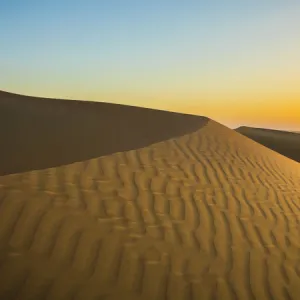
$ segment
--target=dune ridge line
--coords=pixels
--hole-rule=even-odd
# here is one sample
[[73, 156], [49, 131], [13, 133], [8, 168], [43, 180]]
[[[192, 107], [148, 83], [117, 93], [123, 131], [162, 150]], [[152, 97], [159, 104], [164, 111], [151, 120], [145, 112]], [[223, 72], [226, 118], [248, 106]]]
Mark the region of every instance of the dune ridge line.
[[[298, 163], [271, 150], [212, 120], [208, 120], [200, 129], [128, 151], [121, 151], [60, 166], [0, 176], [0, 299], [47, 300], [123, 299], [128, 300], [191, 300], [224, 300], [239, 299], [243, 300], [300, 299], [300, 167]], [[109, 142], [108, 136], [102, 142]]]

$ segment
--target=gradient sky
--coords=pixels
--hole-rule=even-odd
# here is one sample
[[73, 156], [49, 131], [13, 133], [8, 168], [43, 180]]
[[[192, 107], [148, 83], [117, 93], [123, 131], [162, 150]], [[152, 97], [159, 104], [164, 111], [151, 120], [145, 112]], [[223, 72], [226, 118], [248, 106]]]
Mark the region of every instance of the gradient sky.
[[127, 0], [38, 1], [20, 0], [0, 0], [0, 89], [17, 93], [44, 97], [89, 100], [120, 103], [204, 115], [231, 127], [244, 125], [295, 130], [300, 130], [300, 1], [278, 0], [225, 1]]

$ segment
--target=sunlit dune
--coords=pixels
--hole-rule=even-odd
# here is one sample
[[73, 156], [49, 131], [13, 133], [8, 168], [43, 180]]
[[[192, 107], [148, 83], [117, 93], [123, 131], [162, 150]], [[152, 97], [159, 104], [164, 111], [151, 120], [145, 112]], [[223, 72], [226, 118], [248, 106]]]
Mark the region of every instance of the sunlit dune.
[[37, 99], [0, 93], [1, 174], [19, 172], [0, 177], [0, 299], [47, 300], [71, 299], [82, 300], [92, 299], [153, 300], [167, 299], [178, 300], [255, 300], [278, 299], [298, 300], [300, 293], [300, 164], [257, 143], [235, 131], [206, 118], [118, 105]]

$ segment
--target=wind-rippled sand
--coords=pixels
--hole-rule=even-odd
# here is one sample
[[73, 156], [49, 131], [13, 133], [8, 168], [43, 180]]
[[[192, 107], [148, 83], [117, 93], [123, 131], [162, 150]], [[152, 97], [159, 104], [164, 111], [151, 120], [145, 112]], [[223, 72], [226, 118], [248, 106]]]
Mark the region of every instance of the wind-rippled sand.
[[153, 300], [186, 300], [190, 299], [245, 300], [300, 300], [300, 164], [272, 151], [213, 121], [208, 121], [203, 127], [194, 132], [134, 150], [116, 153], [63, 166], [8, 175], [0, 178], [0, 299], [31, 300], [80, 300], [96, 299]]

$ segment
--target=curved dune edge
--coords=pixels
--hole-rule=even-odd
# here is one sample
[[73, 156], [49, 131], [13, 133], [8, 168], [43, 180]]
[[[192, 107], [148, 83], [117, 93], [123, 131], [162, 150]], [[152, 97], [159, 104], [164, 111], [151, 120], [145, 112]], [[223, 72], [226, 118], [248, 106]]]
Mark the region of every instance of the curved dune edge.
[[115, 104], [83, 101], [50, 99], [23, 96], [0, 91], [0, 175], [4, 175], [59, 166], [90, 159], [118, 152], [126, 151], [143, 147], [175, 137], [194, 132], [204, 126], [208, 122], [208, 118], [151, 109]]
[[102, 157], [59, 167], [0, 177], [0, 299], [77, 299], [134, 299], [138, 300], [151, 299], [215, 299], [219, 300], [244, 299], [287, 299], [298, 300], [300, 293], [300, 244], [299, 233], [300, 217], [300, 165], [264, 147], [211, 120], [200, 131], [143, 148]]
[[295, 132], [275, 130], [269, 129], [255, 128], [243, 126], [236, 129], [236, 131], [245, 136], [268, 148], [281, 154], [297, 162], [300, 162], [300, 137], [299, 133]]

